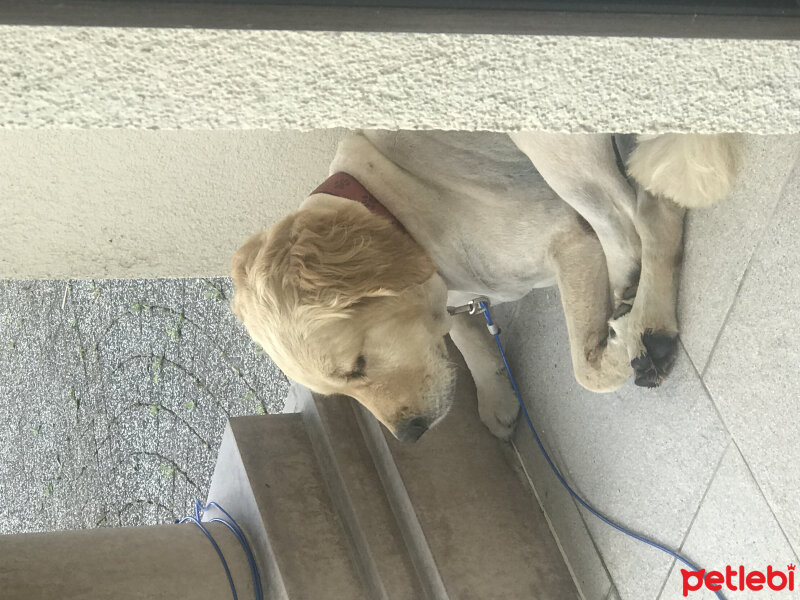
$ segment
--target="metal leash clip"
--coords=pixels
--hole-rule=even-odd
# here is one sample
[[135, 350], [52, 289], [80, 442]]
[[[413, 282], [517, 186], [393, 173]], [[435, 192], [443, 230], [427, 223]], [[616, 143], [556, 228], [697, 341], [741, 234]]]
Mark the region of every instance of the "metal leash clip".
[[485, 310], [480, 304], [485, 302], [486, 306], [490, 306], [490, 300], [484, 296], [479, 296], [469, 301], [467, 304], [456, 307], [448, 307], [448, 312], [452, 315], [467, 313], [470, 315], [482, 314]]

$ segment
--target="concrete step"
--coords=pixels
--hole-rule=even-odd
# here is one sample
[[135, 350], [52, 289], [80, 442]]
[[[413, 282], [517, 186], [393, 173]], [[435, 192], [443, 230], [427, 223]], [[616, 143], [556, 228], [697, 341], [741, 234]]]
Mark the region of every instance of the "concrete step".
[[[357, 532], [352, 537], [367, 545], [377, 573], [389, 598], [417, 597], [386, 574], [407, 576], [408, 563], [413, 566], [425, 598], [486, 598], [567, 599], [579, 596], [553, 535], [510, 446], [495, 439], [479, 421], [475, 387], [459, 353], [451, 345], [451, 360], [461, 366], [456, 387], [456, 402], [447, 418], [415, 444], [401, 444], [351, 398], [325, 397], [294, 387], [292, 401], [295, 410], [302, 411], [311, 437], [338, 501], [352, 517], [342, 519]], [[404, 543], [409, 560], [399, 558], [399, 544]], [[373, 465], [365, 464], [368, 455]]]
[[367, 599], [371, 597], [357, 569], [352, 545], [342, 525], [341, 518], [333, 504], [301, 415], [283, 414], [235, 418], [230, 420], [223, 439], [208, 498], [226, 508], [247, 533], [261, 566], [266, 595], [271, 600], [315, 600], [329, 598]]
[[356, 418], [354, 400], [343, 396], [323, 397], [304, 390], [298, 407], [302, 413], [327, 484], [354, 548], [360, 571], [370, 590], [370, 597], [377, 600], [431, 598], [430, 586], [418, 576], [419, 566], [414, 564], [419, 553], [409, 552], [401, 526], [394, 514], [391, 500], [393, 496], [385, 490]]
[[456, 401], [448, 416], [436, 428], [411, 445], [399, 442], [377, 423], [365, 410], [361, 410], [359, 419], [377, 462], [382, 460], [403, 484], [407, 497], [449, 597], [453, 599], [517, 598], [529, 600], [576, 599], [579, 594], [544, 515], [510, 447], [492, 436], [479, 419], [474, 385], [463, 363], [456, 389]]
[[568, 600], [580, 597], [542, 512], [509, 446], [492, 437], [478, 418], [475, 387], [459, 353], [453, 347], [450, 359], [462, 366], [456, 389], [456, 402], [446, 420], [414, 444], [401, 444], [351, 398], [319, 396], [295, 384], [286, 403], [297, 413], [232, 419], [224, 437], [209, 496], [229, 509], [255, 543], [272, 599], [365, 598], [380, 600], [449, 600], [500, 598], [535, 600]]

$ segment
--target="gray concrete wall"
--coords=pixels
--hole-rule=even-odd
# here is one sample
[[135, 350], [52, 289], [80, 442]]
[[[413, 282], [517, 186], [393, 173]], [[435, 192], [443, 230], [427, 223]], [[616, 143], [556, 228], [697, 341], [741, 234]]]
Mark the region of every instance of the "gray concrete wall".
[[344, 130], [327, 130], [314, 132], [73, 130], [27, 131], [0, 130], [0, 278], [108, 278], [230, 276], [230, 256], [249, 235], [268, 225], [296, 207], [327, 175], [329, 161]]
[[[187, 523], [180, 526], [170, 525], [151, 527], [100, 529], [0, 536], [0, 586], [5, 600], [88, 600], [134, 600], [168, 598], [190, 598], [194, 600], [216, 600], [231, 597], [231, 588], [221, 561], [210, 541], [196, 525]], [[231, 532], [222, 523], [205, 523], [206, 527], [217, 543], [225, 558], [239, 598], [253, 598], [254, 589], [248, 564], [240, 544]]]
[[0, 126], [13, 128], [104, 127], [148, 128], [307, 129], [338, 127], [428, 128], [457, 129], [654, 132], [669, 131], [739, 131], [757, 133], [790, 133], [800, 131], [800, 42], [778, 41], [571, 37], [565, 36], [408, 34], [29, 27], [0, 26]]

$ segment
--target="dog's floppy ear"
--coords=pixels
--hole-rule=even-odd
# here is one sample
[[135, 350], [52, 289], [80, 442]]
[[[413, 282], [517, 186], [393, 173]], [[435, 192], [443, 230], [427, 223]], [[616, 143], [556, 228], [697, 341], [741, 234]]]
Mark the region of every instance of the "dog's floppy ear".
[[238, 294], [241, 288], [249, 287], [257, 298], [282, 312], [302, 306], [312, 306], [334, 312], [342, 311], [368, 298], [397, 295], [409, 287], [424, 283], [434, 274], [435, 267], [427, 253], [406, 233], [384, 218], [373, 214], [359, 204], [351, 203], [346, 205], [312, 207], [290, 214], [267, 232], [254, 236], [235, 254], [233, 275]]
[[233, 312], [240, 321], [245, 322], [245, 312], [253, 296], [254, 291], [249, 282], [251, 274], [255, 271], [254, 266], [266, 244], [267, 232], [263, 231], [252, 236], [237, 250], [232, 259], [232, 276], [235, 292], [231, 306]]

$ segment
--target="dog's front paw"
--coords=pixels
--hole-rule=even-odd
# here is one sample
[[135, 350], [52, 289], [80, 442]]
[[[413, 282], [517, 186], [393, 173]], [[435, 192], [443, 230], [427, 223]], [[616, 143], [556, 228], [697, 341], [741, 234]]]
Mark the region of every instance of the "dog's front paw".
[[625, 345], [635, 376], [635, 385], [652, 388], [661, 385], [671, 373], [677, 357], [678, 341], [678, 335], [676, 331], [664, 330], [655, 331], [638, 324], [628, 311], [621, 315], [615, 314], [609, 322], [609, 343], [621, 343]]
[[493, 435], [502, 440], [509, 440], [514, 431], [519, 412], [519, 405], [516, 397], [504, 371], [492, 377], [492, 385], [479, 385], [477, 391], [479, 415], [482, 421]]
[[658, 387], [671, 372], [677, 357], [677, 334], [646, 332], [641, 335], [642, 353], [630, 362], [635, 372], [635, 384], [644, 387]]

